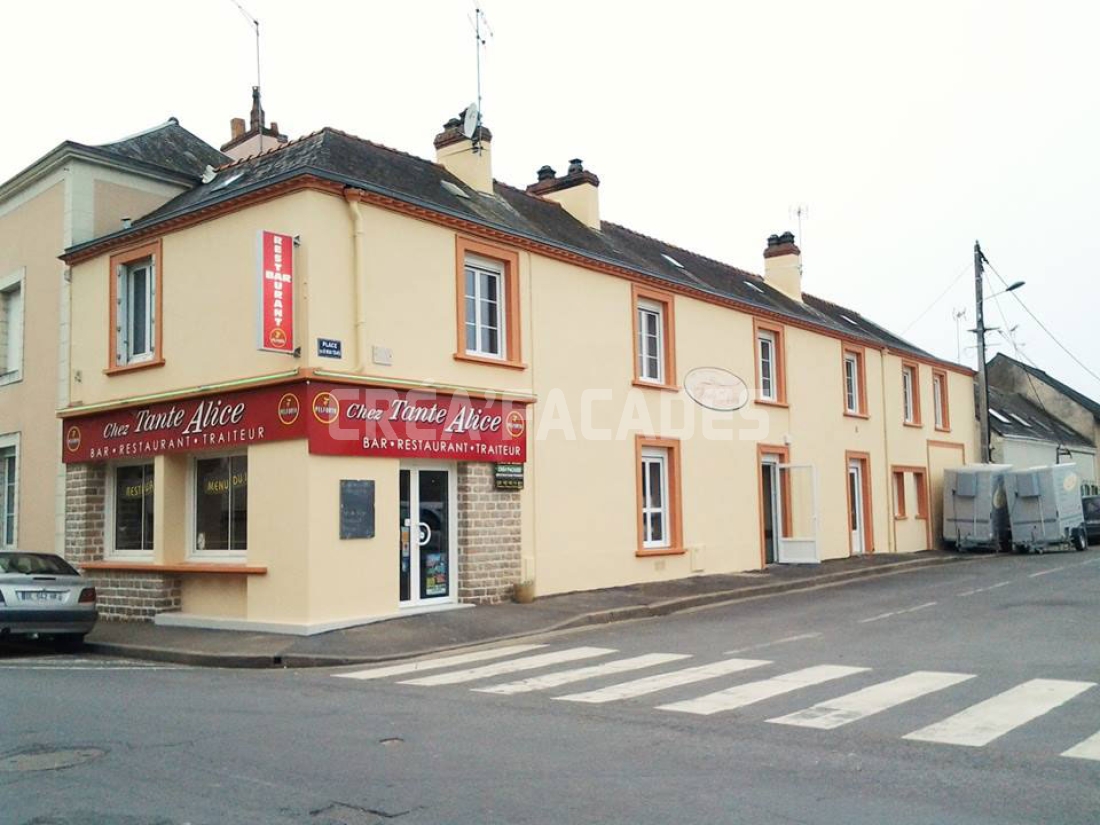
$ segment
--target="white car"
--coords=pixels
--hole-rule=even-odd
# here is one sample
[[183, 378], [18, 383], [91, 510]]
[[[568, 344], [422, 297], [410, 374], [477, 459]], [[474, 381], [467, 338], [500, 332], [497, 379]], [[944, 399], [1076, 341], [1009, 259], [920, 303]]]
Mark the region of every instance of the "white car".
[[46, 635], [76, 647], [93, 628], [98, 617], [95, 589], [67, 562], [57, 555], [16, 551], [0, 551], [0, 638], [30, 635]]

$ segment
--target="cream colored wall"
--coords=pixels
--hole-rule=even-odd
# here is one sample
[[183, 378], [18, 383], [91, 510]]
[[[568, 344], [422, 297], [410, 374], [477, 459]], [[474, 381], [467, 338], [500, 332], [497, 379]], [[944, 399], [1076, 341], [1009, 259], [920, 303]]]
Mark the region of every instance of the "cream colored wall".
[[189, 575], [182, 577], [181, 598], [181, 612], [192, 615], [225, 619], [240, 619], [247, 618], [247, 582], [245, 576], [227, 576], [219, 574], [205, 575]]
[[121, 219], [127, 217], [135, 220], [152, 211], [165, 203], [167, 199], [161, 192], [150, 192], [137, 189], [132, 186], [103, 180], [95, 180], [93, 184], [93, 197], [94, 209], [93, 228], [95, 238], [122, 230]]
[[63, 218], [65, 206], [65, 182], [60, 180], [46, 190], [0, 216], [0, 278], [24, 269], [23, 296], [23, 365], [21, 381], [0, 386], [0, 435], [20, 433], [17, 544], [22, 549], [52, 552], [55, 546], [55, 487], [60, 449], [56, 426], [58, 343], [60, 292], [64, 265], [56, 258], [63, 246]]

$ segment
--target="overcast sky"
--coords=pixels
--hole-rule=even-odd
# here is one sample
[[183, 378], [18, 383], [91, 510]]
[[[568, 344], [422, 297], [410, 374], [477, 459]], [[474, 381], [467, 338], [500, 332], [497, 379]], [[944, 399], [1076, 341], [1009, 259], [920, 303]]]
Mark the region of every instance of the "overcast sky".
[[[809, 205], [802, 232], [805, 290], [857, 310], [941, 357], [957, 358], [955, 309], [967, 308], [962, 346], [973, 344], [972, 244], [976, 238], [1004, 278], [1028, 282], [1017, 294], [1092, 372], [1100, 373], [1100, 185], [1099, 4], [1094, 2], [949, 2], [680, 0], [676, 3], [483, 0], [493, 34], [483, 55], [483, 113], [493, 133], [494, 175], [523, 187], [546, 162], [562, 172], [574, 155], [599, 176], [602, 218], [759, 273], [767, 234], [798, 228], [791, 207]], [[0, 10], [0, 67], [5, 82], [0, 181], [8, 178], [66, 138], [91, 144], [112, 141], [174, 117], [215, 146], [229, 139], [229, 118], [247, 115], [256, 66], [251, 28], [231, 0], [100, 0], [96, 2], [36, 0]], [[430, 159], [434, 133], [476, 95], [472, 0], [242, 0], [261, 23], [265, 110], [291, 138], [330, 125]], [[1097, 399], [1100, 384], [1054, 344], [1009, 294], [999, 299], [1026, 357]], [[995, 301], [988, 301], [987, 323], [1003, 326]]]

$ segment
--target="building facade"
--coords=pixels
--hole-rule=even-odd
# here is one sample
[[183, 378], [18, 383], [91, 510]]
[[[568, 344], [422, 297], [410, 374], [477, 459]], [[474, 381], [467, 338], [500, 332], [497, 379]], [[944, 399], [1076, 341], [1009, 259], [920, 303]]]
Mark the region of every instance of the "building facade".
[[[545, 166], [526, 190], [493, 181], [489, 129], [473, 145], [453, 119], [436, 138], [435, 164], [329, 128], [217, 170], [216, 175], [123, 230], [68, 249], [74, 304], [70, 401], [62, 412], [71, 522], [66, 552], [101, 580], [101, 610], [166, 623], [315, 632], [399, 613], [498, 601], [525, 581], [540, 595], [870, 553], [922, 550], [937, 543], [941, 471], [975, 457], [972, 371], [929, 356], [855, 312], [802, 293], [800, 252], [789, 234], [769, 238], [761, 278], [600, 219], [597, 178], [576, 159], [561, 177]], [[126, 304], [136, 284], [147, 284], [146, 313]]]
[[68, 269], [58, 257], [65, 248], [117, 230], [125, 219], [139, 217], [198, 184], [204, 165], [219, 164], [228, 159], [185, 130], [174, 119], [138, 135], [98, 147], [67, 141], [0, 186], [0, 546], [45, 552], [62, 551], [65, 537], [65, 471], [61, 463], [60, 424], [55, 418], [56, 410], [69, 404], [70, 301]]

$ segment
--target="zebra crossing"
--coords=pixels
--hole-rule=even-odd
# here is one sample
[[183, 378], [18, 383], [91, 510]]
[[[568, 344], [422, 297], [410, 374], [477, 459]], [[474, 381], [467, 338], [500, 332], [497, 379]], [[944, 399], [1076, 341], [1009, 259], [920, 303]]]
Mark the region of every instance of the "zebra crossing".
[[[873, 675], [873, 668], [850, 665], [822, 664], [752, 678], [757, 673], [780, 668], [773, 660], [733, 658], [684, 667], [691, 654], [650, 653], [610, 659], [619, 651], [610, 648], [585, 646], [550, 649], [546, 644], [519, 644], [335, 674], [337, 678], [362, 681], [387, 680], [417, 688], [463, 686], [477, 693], [511, 696], [555, 689], [591, 680], [613, 678], [652, 668], [662, 671], [585, 690], [551, 697], [556, 701], [586, 704], [601, 704], [633, 700], [726, 678], [736, 683], [692, 697], [651, 705], [655, 711], [711, 717], [782, 697], [795, 698], [800, 690], [836, 684], [856, 675]], [[1094, 682], [1035, 678], [999, 692], [940, 720], [903, 735], [904, 740], [979, 749], [1040, 718], [1096, 687]], [[883, 714], [933, 694], [949, 696], [951, 689], [964, 683], [976, 684], [977, 674], [919, 670], [872, 684], [764, 721], [776, 725], [831, 731]], [[1067, 758], [1100, 762], [1100, 735], [1099, 731], [1059, 754]], [[518, 679], [512, 677], [532, 671], [541, 672]], [[1100, 712], [1092, 722], [1100, 726]]]

